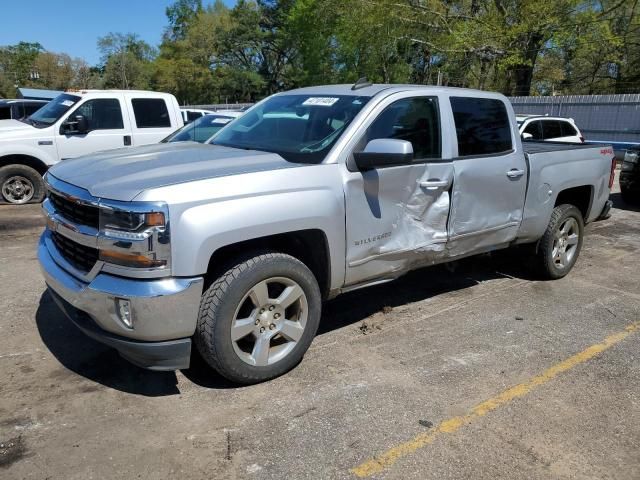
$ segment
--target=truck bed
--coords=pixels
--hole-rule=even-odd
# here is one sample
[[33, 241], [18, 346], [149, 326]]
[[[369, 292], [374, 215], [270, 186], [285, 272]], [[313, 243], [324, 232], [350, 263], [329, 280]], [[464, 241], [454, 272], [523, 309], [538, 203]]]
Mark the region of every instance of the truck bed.
[[573, 150], [593, 148], [598, 148], [611, 147], [607, 144], [596, 144], [556, 142], [532, 141], [523, 141], [522, 143], [524, 152], [528, 155], [531, 154], [554, 152]]
[[569, 189], [584, 188], [591, 190], [591, 200], [585, 216], [586, 223], [594, 220], [600, 214], [609, 195], [608, 181], [610, 176], [611, 164], [614, 155], [611, 146], [606, 144], [577, 144], [558, 142], [540, 142], [526, 141], [522, 143], [529, 170], [529, 174], [523, 221], [518, 236], [525, 241], [534, 241], [542, 235], [547, 226], [558, 193]]

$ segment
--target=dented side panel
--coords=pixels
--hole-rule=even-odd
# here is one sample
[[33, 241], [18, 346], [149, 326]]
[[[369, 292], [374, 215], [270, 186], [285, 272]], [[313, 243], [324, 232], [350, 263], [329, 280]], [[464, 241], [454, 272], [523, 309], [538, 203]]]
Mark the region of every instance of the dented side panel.
[[[345, 182], [347, 235], [346, 284], [350, 285], [386, 275], [390, 278], [416, 266], [436, 263], [444, 256], [447, 239], [447, 222], [450, 204], [449, 191], [453, 177], [453, 163], [421, 164], [353, 173], [349, 174]], [[436, 179], [447, 184], [437, 187], [429, 187], [424, 183]]]
[[[522, 152], [516, 151], [505, 155], [476, 158], [457, 159], [454, 163], [454, 179], [452, 193], [451, 213], [449, 223], [449, 232], [450, 242], [448, 248], [450, 256], [464, 255], [472, 251], [492, 246], [498, 247], [515, 239], [523, 217], [523, 211], [527, 182], [527, 166]], [[511, 178], [506, 174], [512, 170], [523, 171], [522, 175], [516, 178]]]

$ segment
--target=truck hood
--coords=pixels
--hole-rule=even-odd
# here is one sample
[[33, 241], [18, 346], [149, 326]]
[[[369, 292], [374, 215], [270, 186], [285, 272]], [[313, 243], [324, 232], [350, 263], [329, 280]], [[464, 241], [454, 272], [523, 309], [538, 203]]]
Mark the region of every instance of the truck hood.
[[131, 201], [143, 191], [168, 185], [219, 177], [278, 169], [302, 167], [306, 165], [289, 162], [275, 153], [238, 149], [192, 142], [176, 142], [113, 150], [102, 152], [60, 162], [50, 169], [49, 173], [58, 179], [87, 190], [94, 196], [112, 200]]
[[23, 130], [34, 130], [36, 129], [32, 126], [14, 119], [8, 120], [0, 120], [0, 135], [5, 134], [8, 132], [11, 132]]

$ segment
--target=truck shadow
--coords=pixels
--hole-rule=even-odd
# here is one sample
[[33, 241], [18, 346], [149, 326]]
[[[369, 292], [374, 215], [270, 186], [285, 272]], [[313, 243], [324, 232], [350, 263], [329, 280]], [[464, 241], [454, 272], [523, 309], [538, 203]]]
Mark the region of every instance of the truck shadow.
[[532, 270], [523, 260], [521, 250], [515, 248], [467, 258], [448, 264], [429, 267], [413, 271], [394, 281], [344, 294], [327, 303], [324, 308], [318, 335], [349, 325], [355, 325], [376, 313], [454, 291], [460, 291], [488, 280], [513, 277], [528, 280], [537, 279]]
[[36, 324], [41, 338], [48, 349], [64, 367], [86, 378], [116, 390], [148, 396], [165, 396], [179, 393], [175, 372], [153, 372], [142, 369], [131, 364], [120, 357], [116, 351], [101, 344], [83, 334], [65, 315], [54, 302], [47, 290], [42, 294], [36, 314]]
[[[322, 335], [348, 325], [357, 325], [377, 312], [446, 293], [465, 289], [487, 280], [510, 277], [533, 279], [517, 250], [509, 250], [465, 259], [446, 266], [438, 266], [417, 270], [389, 283], [344, 294], [325, 304], [318, 335]], [[39, 333], [45, 345], [64, 367], [90, 380], [122, 392], [146, 396], [164, 396], [180, 394], [176, 372], [156, 372], [138, 368], [120, 357], [116, 351], [97, 342], [81, 333], [59, 309], [47, 291], [41, 296], [36, 315], [36, 322]], [[215, 389], [239, 388], [212, 371], [199, 356], [193, 353], [191, 368], [181, 371], [186, 378], [201, 387]]]

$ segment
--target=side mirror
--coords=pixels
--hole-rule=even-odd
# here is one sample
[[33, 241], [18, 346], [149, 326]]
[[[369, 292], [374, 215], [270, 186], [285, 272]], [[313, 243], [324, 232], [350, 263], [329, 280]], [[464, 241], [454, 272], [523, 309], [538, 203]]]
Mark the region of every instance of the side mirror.
[[84, 115], [79, 114], [69, 118], [61, 125], [63, 132], [61, 133], [70, 134], [83, 134], [88, 133], [89, 129], [88, 121]]
[[412, 164], [413, 160], [413, 150], [412, 145], [409, 141], [394, 139], [375, 139], [368, 142], [365, 148], [362, 152], [354, 152], [354, 160], [359, 170], [366, 170]]
[[521, 136], [523, 140], [531, 140], [533, 137], [533, 135], [529, 133], [522, 133]]

